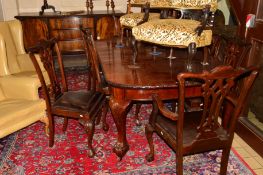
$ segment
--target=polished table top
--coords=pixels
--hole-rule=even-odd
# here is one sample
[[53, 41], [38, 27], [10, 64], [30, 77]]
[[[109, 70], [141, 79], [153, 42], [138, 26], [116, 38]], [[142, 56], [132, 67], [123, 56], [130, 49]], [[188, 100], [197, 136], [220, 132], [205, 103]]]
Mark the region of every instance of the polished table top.
[[[178, 91], [176, 78], [178, 73], [190, 71], [186, 67], [187, 59], [186, 50], [182, 52], [182, 50], [176, 50], [177, 56], [178, 58], [171, 60], [167, 58], [167, 53], [164, 52], [161, 56], [153, 56], [149, 54], [152, 47], [146, 47], [145, 44], [138, 44], [138, 52], [135, 64], [134, 63], [134, 53], [132, 47], [128, 46], [122, 48], [118, 48], [110, 41], [96, 41], [96, 45], [98, 52], [99, 58], [104, 76], [108, 84], [110, 96], [109, 101], [109, 107], [110, 105], [112, 115], [114, 119], [118, 134], [116, 143], [113, 150], [120, 159], [124, 156], [129, 149], [129, 145], [126, 136], [126, 121], [127, 113], [134, 101], [152, 101], [152, 94], [157, 94], [162, 99], [166, 100], [178, 98]], [[192, 97], [200, 96], [201, 90], [200, 86], [197, 84], [193, 84], [189, 82], [185, 92], [185, 96]], [[209, 64], [207, 67], [202, 65], [199, 60], [193, 60], [191, 72], [201, 72], [204, 70], [210, 70], [214, 64]]]
[[[109, 41], [96, 41], [96, 46], [98, 51], [100, 63], [101, 63], [103, 72], [106, 80], [109, 85], [117, 87], [136, 88], [147, 88], [151, 89], [154, 88], [173, 87], [177, 87], [176, 78], [177, 74], [183, 72], [188, 72], [187, 67], [186, 69], [187, 56], [186, 54], [182, 54], [178, 56], [179, 57], [172, 60], [166, 58], [168, 54], [164, 52], [158, 56], [153, 56], [148, 53], [151, 52], [151, 47], [141, 44], [138, 48], [138, 54], [136, 60], [136, 66], [133, 66], [133, 51], [131, 46], [126, 46], [122, 48], [118, 48], [113, 44]], [[201, 72], [204, 70], [209, 70], [214, 67], [214, 63], [207, 66], [203, 66], [199, 60], [192, 60], [193, 66], [191, 72]]]

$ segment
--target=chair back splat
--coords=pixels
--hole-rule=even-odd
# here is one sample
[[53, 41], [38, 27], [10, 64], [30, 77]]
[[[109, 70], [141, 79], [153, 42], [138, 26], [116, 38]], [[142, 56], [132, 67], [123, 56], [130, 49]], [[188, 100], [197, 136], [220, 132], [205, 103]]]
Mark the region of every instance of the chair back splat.
[[[44, 40], [40, 41], [38, 45], [30, 49], [30, 56], [36, 70], [41, 83], [42, 90], [46, 103], [47, 109], [47, 113], [49, 120], [49, 145], [53, 147], [54, 141], [54, 116], [59, 116], [64, 117], [64, 123], [63, 130], [66, 131], [67, 126], [69, 118], [78, 119], [79, 123], [84, 126], [84, 128], [88, 135], [88, 156], [93, 157], [95, 153], [92, 144], [92, 140], [94, 131], [94, 127], [96, 118], [100, 117], [102, 109], [105, 107], [105, 97], [104, 93], [96, 91], [96, 89], [85, 90], [75, 91], [69, 91], [67, 84], [61, 55], [55, 38], [50, 40]], [[37, 53], [36, 52], [40, 54], [40, 58], [43, 65], [48, 74], [50, 85], [45, 81], [44, 77], [40, 68], [39, 63], [33, 53]], [[57, 56], [59, 68], [58, 73], [55, 69], [54, 63], [54, 59], [52, 51], [55, 51]]]
[[81, 32], [83, 40], [86, 56], [91, 67], [91, 74], [94, 76], [91, 76], [93, 88], [99, 89], [103, 87], [98, 87], [98, 85], [101, 85], [106, 83], [101, 79], [104, 79], [102, 73], [98, 58], [98, 55], [93, 38], [91, 31], [88, 29], [82, 29], [82, 32]]
[[[226, 174], [229, 155], [234, 135], [236, 124], [241, 113], [248, 95], [251, 89], [253, 83], [258, 73], [258, 69], [251, 67], [246, 69], [242, 68], [235, 69], [230, 66], [218, 66], [209, 72], [207, 71], [200, 73], [182, 73], [177, 76], [179, 84], [179, 101], [178, 111], [174, 113], [165, 107], [159, 97], [155, 95], [153, 96], [154, 102], [154, 108], [148, 125], [146, 125], [146, 134], [150, 147], [150, 152], [146, 157], [147, 161], [152, 161], [154, 158], [154, 150], [152, 138], [152, 133], [157, 132], [160, 137], [166, 141], [176, 153], [177, 159], [176, 158], [177, 174], [183, 174], [183, 156], [186, 155], [222, 149], [222, 153], [220, 174]], [[202, 102], [201, 106], [202, 110], [197, 112], [185, 112], [185, 101], [189, 99], [185, 97], [187, 87], [193, 85], [200, 86], [200, 91], [198, 95]]]
[[[91, 70], [95, 76], [92, 79], [92, 86], [97, 88], [96, 89], [99, 91], [101, 91], [105, 93], [107, 97], [107, 100], [109, 100], [110, 93], [109, 90], [108, 85], [103, 74], [101, 65], [98, 59], [99, 55], [98, 55], [96, 47], [92, 36], [92, 32], [88, 28], [86, 29], [80, 29], [82, 30], [82, 34], [83, 42], [87, 58], [91, 66]], [[139, 117], [139, 113], [141, 105], [142, 104], [138, 103], [136, 105], [135, 117], [135, 121], [136, 125], [141, 125], [141, 123]], [[108, 126], [107, 125], [103, 125], [104, 129], [107, 130], [108, 128]], [[102, 116], [102, 120], [105, 120], [106, 118], [107, 117], [103, 115]], [[107, 107], [106, 106], [106, 110], [104, 113], [106, 116], [107, 111]], [[103, 122], [103, 124], [105, 123], [107, 122]]]

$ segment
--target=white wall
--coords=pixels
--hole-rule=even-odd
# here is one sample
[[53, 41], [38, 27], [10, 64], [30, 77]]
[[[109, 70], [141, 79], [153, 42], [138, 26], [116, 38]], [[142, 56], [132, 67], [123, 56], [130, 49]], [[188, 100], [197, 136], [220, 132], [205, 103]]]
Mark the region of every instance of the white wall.
[[3, 13], [3, 18], [4, 20], [8, 20], [13, 19], [14, 16], [18, 14], [18, 11], [17, 4], [16, 0], [1, 0], [1, 5]]
[[[82, 10], [86, 10], [86, 0], [48, 0], [48, 4], [51, 5], [55, 6], [56, 10], [61, 11], [65, 11]], [[39, 12], [41, 7], [43, 4], [43, 0], [17, 0], [19, 5], [19, 9], [20, 13], [23, 12]], [[106, 10], [106, 0], [93, 0], [94, 6], [94, 10]], [[115, 6], [116, 11], [117, 10], [122, 10], [126, 11], [126, 5], [127, 1], [125, 0], [114, 0], [116, 8]], [[6, 0], [8, 1], [10, 0]]]
[[228, 24], [229, 22], [230, 12], [228, 7], [227, 4], [226, 0], [222, 0], [218, 2], [218, 8], [224, 13], [225, 19], [225, 23]]
[[4, 20], [4, 16], [2, 6], [2, 0], [0, 0], [0, 21], [3, 21]]
[[[1, 8], [2, 10], [2, 18], [5, 20], [9, 20], [15, 18], [13, 17], [19, 14], [17, 13], [30, 12], [39, 12], [43, 4], [43, 0], [0, 0], [0, 20], [1, 18]], [[61, 11], [83, 10], [86, 10], [86, 0], [48, 0], [48, 4], [51, 5], [55, 6], [56, 10]], [[219, 4], [219, 10], [220, 8], [223, 12], [225, 16], [226, 20], [226, 22], [228, 22], [229, 16], [229, 11], [226, 4], [226, 0], [220, 0], [218, 6]], [[94, 6], [94, 10], [106, 10], [106, 0], [93, 0]], [[115, 9], [118, 10], [122, 10], [120, 11], [126, 12], [126, 8], [127, 0], [114, 0], [115, 4]]]
[[[39, 12], [41, 9], [42, 4], [43, 6], [43, 0], [0, 0], [0, 18], [1, 20], [1, 13], [3, 19], [6, 20], [14, 19], [14, 16], [18, 15], [19, 13], [28, 12]], [[61, 11], [67, 11], [82, 10], [86, 10], [86, 0], [48, 0], [48, 4], [51, 5], [55, 6], [56, 10]], [[94, 10], [106, 10], [106, 0], [93, 0], [94, 6]], [[114, 0], [115, 4], [115, 10], [120, 10], [124, 12], [126, 12], [126, 5], [127, 1], [125, 0]], [[51, 11], [53, 10], [49, 10], [47, 11]]]

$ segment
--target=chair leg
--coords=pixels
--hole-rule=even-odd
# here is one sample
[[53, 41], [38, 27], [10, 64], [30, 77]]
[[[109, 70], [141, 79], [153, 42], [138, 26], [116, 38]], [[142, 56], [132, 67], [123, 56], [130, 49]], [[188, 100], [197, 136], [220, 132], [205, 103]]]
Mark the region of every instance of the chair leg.
[[45, 132], [46, 136], [49, 136], [49, 120], [47, 116], [43, 116], [40, 120], [41, 122], [45, 124]]
[[108, 98], [105, 102], [104, 107], [102, 109], [102, 126], [104, 131], [108, 131], [109, 130], [109, 126], [106, 119], [108, 110], [109, 108], [109, 107], [108, 103], [109, 105]]
[[187, 68], [188, 71], [192, 71], [192, 60], [194, 56], [195, 56], [197, 51], [196, 47], [196, 43], [190, 43], [188, 47], [188, 51], [187, 66], [186, 64]]
[[140, 103], [136, 103], [135, 117], [135, 122], [137, 126], [141, 126], [140, 117], [139, 119], [139, 114], [142, 104]]
[[121, 27], [121, 42], [120, 40], [121, 44], [123, 44], [124, 36], [124, 32], [125, 28], [123, 27]]
[[[89, 70], [88, 75], [88, 82], [87, 89], [90, 90], [91, 90], [91, 85], [92, 87], [91, 82], [91, 78], [92, 80], [91, 76], [92, 78], [91, 70]], [[88, 68], [91, 69], [91, 67]], [[90, 62], [89, 64], [91, 64]]]
[[52, 147], [54, 144], [54, 118], [52, 116], [48, 114], [49, 126], [49, 147]]
[[227, 171], [227, 167], [229, 158], [230, 152], [231, 147], [229, 147], [224, 149], [223, 148], [222, 153], [221, 162], [220, 175], [226, 175]]
[[93, 156], [94, 158], [95, 152], [92, 146], [92, 142], [94, 133], [95, 126], [94, 128], [94, 122], [90, 121], [89, 121], [85, 123], [85, 129], [87, 133], [88, 137], [88, 157], [92, 158]]
[[177, 109], [178, 105], [177, 101], [173, 101], [171, 102], [172, 104], [172, 110], [173, 112], [177, 112]]
[[183, 175], [183, 155], [178, 155], [180, 154], [176, 153], [176, 174], [179, 175]]
[[96, 119], [96, 120], [95, 124], [98, 125], [99, 125], [99, 124], [101, 120], [102, 112], [100, 111], [97, 116]]
[[63, 128], [63, 132], [66, 132], [68, 124], [68, 118], [66, 116], [64, 119]]
[[145, 127], [145, 134], [149, 145], [150, 151], [146, 156], [147, 157], [145, 157], [148, 162], [150, 162], [154, 160], [154, 150], [153, 139], [152, 137], [154, 129], [153, 128], [150, 124], [147, 124]]
[[203, 65], [208, 65], [209, 64], [208, 61], [208, 47], [204, 47], [203, 50], [203, 61], [200, 63]]

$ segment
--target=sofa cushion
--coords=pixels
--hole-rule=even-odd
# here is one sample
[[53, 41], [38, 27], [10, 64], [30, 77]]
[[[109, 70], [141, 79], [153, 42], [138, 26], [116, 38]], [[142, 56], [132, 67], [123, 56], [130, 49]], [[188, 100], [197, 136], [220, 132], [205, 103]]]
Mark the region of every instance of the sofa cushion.
[[215, 12], [218, 7], [218, 3], [217, 0], [131, 0], [131, 4], [138, 5], [143, 5], [148, 2], [150, 3], [151, 8], [171, 8], [180, 9], [178, 8], [184, 9], [188, 9], [186, 8], [193, 9], [201, 9], [205, 8], [206, 5], [210, 5], [211, 6], [210, 10]]
[[5, 96], [2, 90], [1, 85], [0, 86], [0, 101], [4, 100], [5, 98]]
[[9, 29], [8, 23], [4, 22], [0, 22], [0, 34], [2, 35], [1, 39], [3, 39], [5, 44], [4, 48], [1, 48], [1, 50], [5, 49], [6, 55], [8, 59], [7, 64], [8, 62], [8, 67], [11, 74], [14, 73], [20, 72], [20, 68], [17, 59], [17, 52], [15, 44], [13, 40], [12, 34], [11, 33]]
[[131, 0], [130, 3], [136, 5], [143, 5], [147, 3], [149, 1], [147, 0]]
[[6, 99], [8, 100], [1, 101], [0, 104], [0, 138], [1, 138], [11, 133], [23, 128], [25, 126], [27, 126], [37, 121], [42, 117], [45, 115], [45, 101], [41, 99], [42, 100], [30, 100], [10, 99]]
[[140, 40], [161, 45], [175, 47], [188, 47], [189, 43], [195, 42], [197, 47], [203, 47], [211, 44], [212, 36], [212, 31], [210, 30], [204, 30], [200, 36], [199, 37], [195, 31], [195, 29], [200, 25], [199, 21], [184, 19], [160, 19], [158, 20], [150, 21], [143, 24], [135, 27], [132, 29], [132, 33], [136, 39], [136, 40]]

